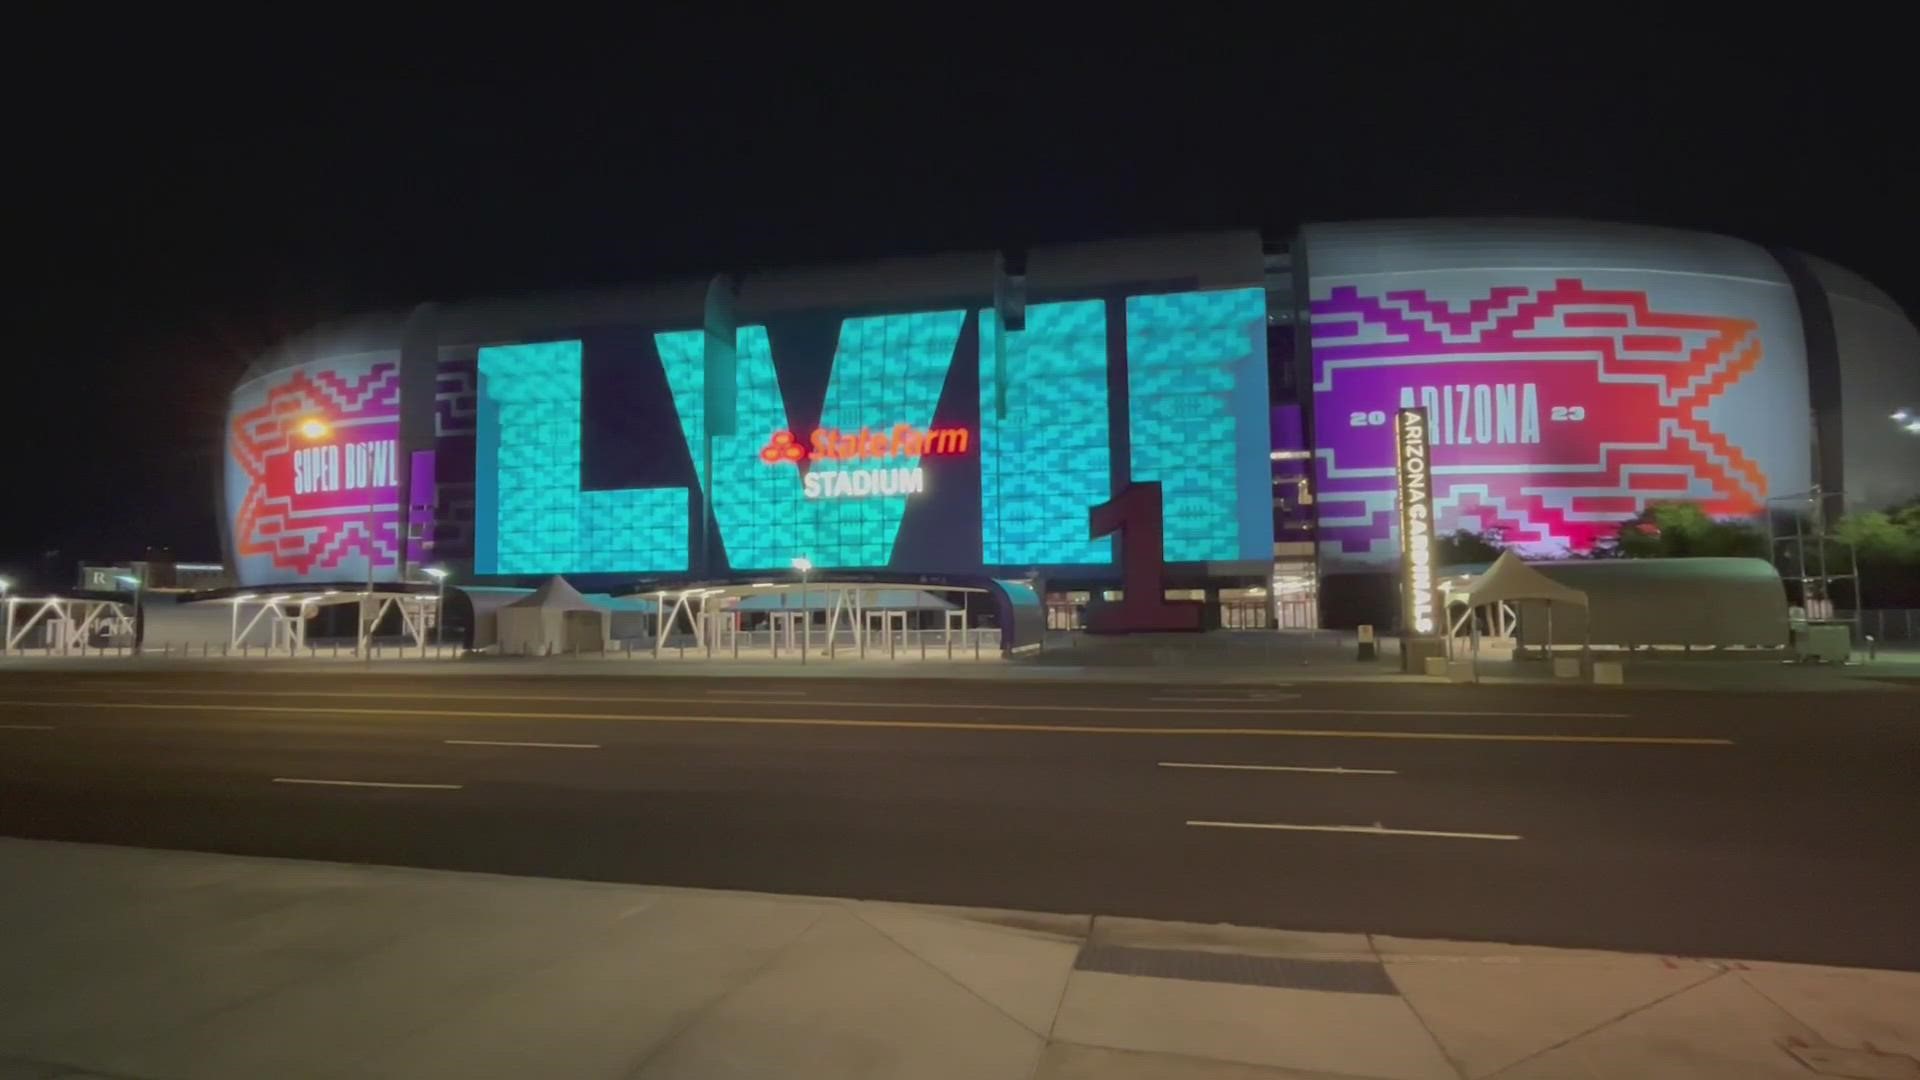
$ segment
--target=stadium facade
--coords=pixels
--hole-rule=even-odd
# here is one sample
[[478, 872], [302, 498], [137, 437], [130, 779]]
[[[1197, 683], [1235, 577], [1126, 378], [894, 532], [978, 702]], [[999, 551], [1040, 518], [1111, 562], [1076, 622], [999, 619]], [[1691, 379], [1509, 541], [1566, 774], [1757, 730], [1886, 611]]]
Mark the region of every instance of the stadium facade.
[[823, 572], [1031, 577], [1048, 595], [1057, 625], [1070, 625], [1086, 597], [1118, 587], [1115, 535], [1091, 535], [1089, 513], [1133, 481], [1159, 482], [1167, 588], [1201, 600], [1227, 626], [1339, 624], [1384, 616], [1397, 555], [1391, 416], [1403, 404], [1425, 405], [1433, 422], [1433, 497], [1439, 530], [1492, 530], [1536, 553], [1587, 551], [1652, 501], [1690, 500], [1721, 516], [1748, 516], [1817, 488], [1849, 506], [1884, 506], [1920, 488], [1920, 439], [1888, 414], [1920, 403], [1920, 333], [1887, 295], [1831, 262], [1721, 236], [1586, 222], [1462, 220], [1318, 224], [1282, 239], [1245, 231], [948, 255], [416, 309], [319, 328], [254, 363], [232, 395], [220, 496], [228, 561], [247, 588], [412, 580], [425, 565], [449, 567], [459, 581], [510, 584], [562, 573], [596, 589], [775, 575], [802, 555]]

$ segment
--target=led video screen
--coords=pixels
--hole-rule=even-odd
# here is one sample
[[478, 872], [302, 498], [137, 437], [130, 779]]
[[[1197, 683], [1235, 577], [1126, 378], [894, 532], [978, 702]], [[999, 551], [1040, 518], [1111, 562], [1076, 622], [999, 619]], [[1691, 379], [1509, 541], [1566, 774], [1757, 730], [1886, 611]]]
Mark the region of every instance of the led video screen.
[[[1264, 295], [1248, 289], [1070, 299], [1028, 304], [1021, 329], [1006, 331], [991, 308], [973, 303], [886, 314], [802, 313], [738, 327], [733, 355], [733, 427], [707, 434], [706, 335], [697, 329], [635, 327], [470, 350], [475, 373], [474, 562], [480, 575], [734, 573], [784, 569], [802, 554], [818, 567], [928, 572], [1107, 566], [1114, 559], [1111, 539], [1089, 539], [1088, 512], [1128, 478], [1162, 482], [1167, 502], [1166, 544], [1171, 561], [1216, 562], [1270, 559]], [[1122, 431], [1132, 435], [1120, 471], [1115, 451]]]
[[1703, 274], [1628, 270], [1542, 271], [1465, 269], [1314, 277], [1310, 304], [1317, 512], [1322, 563], [1384, 566], [1396, 559], [1393, 418], [1398, 408], [1424, 407], [1432, 425], [1433, 498], [1438, 530], [1492, 533], [1534, 555], [1585, 553], [1652, 502], [1686, 499], [1724, 517], [1754, 514], [1773, 496], [1810, 487], [1809, 427], [1804, 352], [1796, 303], [1785, 284]]

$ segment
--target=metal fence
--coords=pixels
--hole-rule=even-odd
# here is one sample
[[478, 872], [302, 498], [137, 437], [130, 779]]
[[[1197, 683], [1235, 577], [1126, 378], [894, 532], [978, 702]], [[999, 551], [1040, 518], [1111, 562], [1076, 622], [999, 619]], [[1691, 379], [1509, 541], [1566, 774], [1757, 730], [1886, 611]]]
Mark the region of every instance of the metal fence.
[[[1860, 633], [1873, 637], [1877, 642], [1920, 642], [1920, 609], [1866, 609], [1858, 612]], [[1835, 613], [1836, 619], [1851, 621], [1855, 612], [1842, 610]]]
[[[897, 626], [885, 631], [869, 629], [864, 635], [842, 626], [832, 635], [817, 626], [804, 642], [798, 628], [766, 629], [715, 634], [710, 641], [685, 632], [673, 632], [659, 642], [657, 654], [664, 658], [683, 659], [748, 657], [798, 661], [804, 653], [819, 659], [1000, 659], [1001, 630], [995, 627], [902, 629]], [[657, 651], [651, 637], [609, 642], [607, 655], [634, 658], [652, 657]]]
[[24, 658], [120, 658], [213, 660], [218, 659], [322, 659], [343, 660], [366, 659], [458, 659], [464, 651], [459, 645], [430, 643], [418, 644], [398, 639], [372, 642], [363, 654], [353, 641], [311, 641], [297, 647], [290, 644], [272, 646], [256, 642], [231, 643], [224, 641], [181, 642], [177, 641], [149, 643], [137, 649], [123, 636], [96, 643], [87, 642], [67, 647], [39, 645], [14, 648], [3, 655]]

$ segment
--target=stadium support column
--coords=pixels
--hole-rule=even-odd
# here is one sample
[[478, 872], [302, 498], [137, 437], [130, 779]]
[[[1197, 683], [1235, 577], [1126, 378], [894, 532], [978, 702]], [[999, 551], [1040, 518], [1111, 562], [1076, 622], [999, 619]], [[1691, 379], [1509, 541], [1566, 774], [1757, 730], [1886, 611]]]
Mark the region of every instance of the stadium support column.
[[[407, 581], [415, 531], [431, 524], [413, 520], [413, 505], [435, 503], [431, 493], [414, 492], [414, 454], [435, 449], [438, 362], [437, 305], [423, 302], [410, 314], [402, 336], [400, 364], [400, 424], [397, 450], [399, 490], [400, 534], [397, 540], [396, 581]], [[423, 562], [430, 554], [422, 552]]]
[[1771, 253], [1788, 276], [1798, 308], [1805, 346], [1812, 439], [1810, 450], [1817, 513], [1826, 521], [1836, 520], [1845, 513], [1845, 494], [1842, 389], [1836, 324], [1828, 292], [1801, 254], [1787, 249], [1771, 249]]
[[703, 314], [703, 343], [704, 437], [698, 450], [702, 455], [702, 476], [709, 478], [701, 494], [699, 577], [709, 580], [714, 576], [713, 541], [715, 514], [712, 500], [718, 485], [713, 482], [713, 438], [737, 434], [738, 377], [736, 300], [739, 287], [731, 275], [716, 274], [708, 285]]
[[1307, 515], [1307, 538], [1311, 549], [1314, 628], [1326, 626], [1325, 615], [1319, 602], [1320, 584], [1324, 577], [1320, 551], [1318, 523], [1320, 509], [1319, 474], [1317, 448], [1317, 422], [1312, 353], [1310, 251], [1297, 232], [1289, 252], [1290, 287], [1294, 340], [1294, 384], [1299, 405], [1302, 429], [1302, 446], [1309, 452], [1304, 464], [1306, 491], [1313, 501], [1311, 513]]
[[1106, 309], [1107, 331], [1107, 371], [1110, 435], [1110, 479], [1112, 495], [1116, 498], [1131, 483], [1130, 414], [1131, 400], [1130, 396], [1127, 346], [1126, 305], [1123, 298], [1116, 298], [1116, 302], [1108, 303]]

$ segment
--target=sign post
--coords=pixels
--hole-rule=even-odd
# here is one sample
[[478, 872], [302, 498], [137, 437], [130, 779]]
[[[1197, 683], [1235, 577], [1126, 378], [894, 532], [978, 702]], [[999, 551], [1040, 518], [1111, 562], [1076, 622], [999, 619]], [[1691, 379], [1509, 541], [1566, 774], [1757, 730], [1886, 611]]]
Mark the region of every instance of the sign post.
[[1432, 638], [1439, 622], [1434, 602], [1433, 573], [1433, 522], [1429, 415], [1424, 407], [1399, 408], [1395, 419], [1396, 475], [1401, 545], [1402, 630], [1402, 670], [1420, 674], [1426, 655], [1440, 655]]

